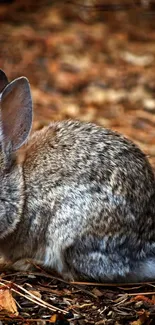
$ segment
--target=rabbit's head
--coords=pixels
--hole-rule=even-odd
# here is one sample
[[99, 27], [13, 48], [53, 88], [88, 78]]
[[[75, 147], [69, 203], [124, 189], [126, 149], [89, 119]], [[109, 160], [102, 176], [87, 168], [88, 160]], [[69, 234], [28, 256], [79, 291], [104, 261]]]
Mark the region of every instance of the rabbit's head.
[[15, 229], [16, 224], [19, 222], [19, 218], [22, 202], [22, 174], [21, 167], [16, 164], [16, 151], [25, 143], [31, 129], [32, 121], [32, 102], [29, 84], [28, 80], [24, 77], [18, 78], [9, 83], [4, 71], [0, 70], [0, 239], [4, 237]]

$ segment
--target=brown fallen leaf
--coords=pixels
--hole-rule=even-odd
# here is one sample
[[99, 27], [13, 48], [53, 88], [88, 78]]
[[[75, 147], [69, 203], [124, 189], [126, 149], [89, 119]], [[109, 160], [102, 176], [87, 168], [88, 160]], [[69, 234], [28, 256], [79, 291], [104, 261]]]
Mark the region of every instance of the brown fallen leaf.
[[4, 310], [8, 313], [11, 314], [15, 314], [13, 315], [18, 316], [19, 313], [18, 312], [15, 300], [14, 299], [10, 290], [8, 289], [0, 289], [0, 311]]
[[134, 301], [142, 301], [147, 303], [152, 304], [154, 305], [155, 303], [155, 299], [153, 295], [151, 300], [150, 298], [149, 298], [143, 295], [138, 295], [135, 297], [131, 299]]
[[92, 293], [96, 295], [98, 297], [104, 296], [103, 295], [103, 293], [97, 288], [93, 288]]
[[50, 319], [49, 322], [51, 323], [55, 323], [57, 319], [57, 314], [53, 314]]
[[53, 314], [50, 319], [49, 322], [49, 323], [56, 324], [57, 322], [60, 323], [58, 322], [62, 323], [60, 322], [64, 323], [64, 320], [66, 324], [69, 324], [66, 319], [65, 319], [63, 314], [59, 313], [61, 314]]
[[41, 299], [42, 297], [40, 292], [35, 290], [29, 290], [30, 293]]
[[139, 313], [138, 311], [139, 317], [136, 321], [131, 322], [131, 325], [141, 325], [146, 324], [146, 322], [149, 318], [150, 313], [147, 311], [143, 310], [145, 309], [141, 310]]

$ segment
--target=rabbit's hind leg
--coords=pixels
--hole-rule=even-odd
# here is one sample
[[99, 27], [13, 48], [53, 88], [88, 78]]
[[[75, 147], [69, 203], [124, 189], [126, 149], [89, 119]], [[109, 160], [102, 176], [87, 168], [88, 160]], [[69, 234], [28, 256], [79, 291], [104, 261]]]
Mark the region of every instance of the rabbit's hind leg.
[[136, 274], [140, 282], [141, 281], [152, 281], [150, 280], [154, 281], [155, 279], [155, 257], [149, 257], [147, 258], [146, 258], [142, 261], [138, 262], [136, 267], [134, 271], [134, 274]]
[[67, 249], [64, 256], [66, 264], [72, 275], [74, 280], [89, 280], [103, 282], [129, 282], [128, 276], [131, 271], [129, 262], [125, 257], [124, 259], [114, 252], [113, 254], [107, 254], [103, 252], [97, 251], [92, 251], [85, 249], [87, 248], [80, 249], [77, 242], [76, 245], [71, 247]]
[[132, 260], [130, 254], [122, 254], [122, 251], [117, 249], [107, 251], [103, 249], [97, 249], [97, 246], [90, 243], [86, 240], [81, 242], [77, 240], [76, 244], [72, 246], [67, 249], [64, 256], [66, 265], [68, 265], [68, 269], [74, 280], [86, 280], [90, 280], [102, 282], [110, 282], [123, 283], [146, 281], [151, 280], [155, 280], [155, 257], [146, 257], [142, 259], [137, 258], [137, 259]]

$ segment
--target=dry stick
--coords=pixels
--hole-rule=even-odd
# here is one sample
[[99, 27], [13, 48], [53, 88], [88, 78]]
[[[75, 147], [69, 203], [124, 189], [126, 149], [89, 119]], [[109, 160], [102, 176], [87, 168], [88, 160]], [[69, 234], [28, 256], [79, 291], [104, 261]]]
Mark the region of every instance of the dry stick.
[[18, 272], [10, 274], [4, 275], [1, 277], [3, 279], [7, 277], [16, 276], [26, 276], [30, 275], [46, 277], [47, 278], [56, 280], [69, 285], [70, 284], [72, 283], [67, 281], [66, 281], [61, 278], [53, 276], [54, 275], [49, 274], [44, 271], [42, 273], [40, 272], [28, 272], [30, 271], [24, 272], [25, 271], [21, 272]]
[[[112, 287], [128, 286], [141, 285], [141, 286], [144, 285], [148, 285], [151, 283], [147, 282], [143, 282], [131, 283], [100, 283], [96, 282], [98, 283], [94, 282], [70, 282], [69, 284], [81, 285], [94, 286]], [[153, 281], [152, 283], [154, 283]]]
[[[18, 291], [12, 288], [8, 287], [7, 286], [7, 285], [0, 282], [0, 285], [4, 286], [6, 289], [6, 287], [10, 290], [16, 293], [25, 298], [26, 298], [34, 303], [36, 303], [36, 301], [35, 301], [27, 296], [28, 295], [25, 295]], [[45, 305], [40, 303], [37, 304], [44, 307], [45, 307]], [[47, 307], [50, 309], [53, 311], [55, 310], [52, 310], [52, 308]]]
[[[19, 321], [19, 322], [23, 321], [25, 323], [26, 322], [30, 323], [31, 322], [39, 322], [39, 321], [43, 322], [44, 321], [45, 323], [45, 319], [40, 319], [42, 318], [38, 319], [26, 318], [27, 319], [23, 318], [22, 319], [18, 316], [13, 318], [14, 320], [15, 321]], [[10, 321], [10, 318], [8, 317], [4, 317], [6, 316], [2, 317], [0, 314], [0, 320], [3, 321]], [[47, 320], [48, 322], [48, 319]]]
[[120, 283], [108, 283], [90, 282], [77, 282], [79, 281], [71, 282], [65, 281], [64, 279], [57, 277], [56, 277], [52, 275], [47, 273], [43, 270], [43, 273], [37, 272], [18, 272], [10, 274], [4, 275], [3, 275], [2, 279], [7, 277], [14, 276], [27, 275], [25, 276], [32, 275], [33, 275], [45, 277], [47, 278], [56, 280], [64, 283], [70, 285], [78, 285], [95, 286], [112, 287], [134, 286], [141, 285], [139, 286], [147, 285], [151, 285], [155, 284], [155, 282], [154, 281], [150, 282], [136, 282], [126, 283], [128, 282]]
[[151, 295], [155, 295], [155, 291], [153, 292], [144, 292], [140, 293], [142, 292], [134, 293], [127, 293], [128, 296], [140, 296]]
[[58, 311], [64, 314], [67, 314], [68, 312], [57, 307], [53, 306], [48, 303], [43, 301], [41, 298], [37, 297], [30, 292], [18, 285], [6, 280], [2, 280], [7, 283], [6, 285], [4, 282], [3, 284], [0, 280], [0, 285], [7, 287], [7, 284], [13, 284], [16, 287], [22, 291], [23, 291], [27, 294], [25, 295], [17, 290], [13, 288], [11, 288], [8, 286], [9, 289], [14, 292], [24, 297], [26, 297], [26, 298], [34, 303], [36, 303], [41, 306], [45, 307], [51, 310], [52, 311]]
[[[132, 291], [131, 290], [141, 289], [142, 285], [140, 286], [126, 287], [118, 287], [118, 289], [126, 291], [124, 290], [126, 290], [130, 291], [128, 290]], [[153, 285], [153, 287], [154, 287], [154, 286]]]

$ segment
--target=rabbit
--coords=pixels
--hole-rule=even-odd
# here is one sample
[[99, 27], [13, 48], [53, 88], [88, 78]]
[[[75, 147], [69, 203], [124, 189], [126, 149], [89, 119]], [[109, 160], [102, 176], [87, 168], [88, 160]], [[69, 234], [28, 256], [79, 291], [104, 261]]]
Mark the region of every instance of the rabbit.
[[[30, 135], [32, 124], [32, 101], [29, 81], [24, 77], [18, 78], [9, 83], [5, 74], [1, 69], [0, 74], [0, 197], [0, 253], [4, 260], [17, 264], [28, 259], [58, 273], [63, 278], [71, 281], [84, 280], [107, 282], [122, 282], [151, 280], [155, 279], [155, 179], [153, 170], [146, 156], [134, 143], [118, 133], [91, 123], [84, 123], [72, 120], [53, 122], [48, 126]], [[24, 148], [23, 160], [19, 159], [20, 148]]]

